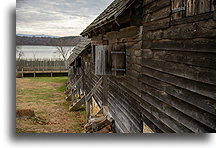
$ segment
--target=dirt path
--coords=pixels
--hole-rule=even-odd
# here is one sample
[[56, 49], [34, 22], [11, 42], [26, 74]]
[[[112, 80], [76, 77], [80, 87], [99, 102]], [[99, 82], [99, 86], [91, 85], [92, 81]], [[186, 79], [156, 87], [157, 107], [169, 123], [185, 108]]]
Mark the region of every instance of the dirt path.
[[84, 131], [83, 127], [85, 123], [85, 111], [68, 112], [68, 108], [69, 104], [65, 99], [64, 91], [65, 87], [66, 77], [55, 77], [51, 78], [48, 77], [44, 78], [16, 78], [16, 89], [17, 93], [16, 100], [16, 110], [24, 110], [29, 109], [35, 112], [35, 117], [27, 118], [16, 118], [16, 131], [19, 133], [24, 133], [28, 132], [33, 133], [80, 133]]

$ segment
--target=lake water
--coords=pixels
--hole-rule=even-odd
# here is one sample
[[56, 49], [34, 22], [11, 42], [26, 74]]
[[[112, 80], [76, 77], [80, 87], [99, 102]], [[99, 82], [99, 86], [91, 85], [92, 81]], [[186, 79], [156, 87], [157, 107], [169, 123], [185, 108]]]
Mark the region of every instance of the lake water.
[[[40, 58], [41, 59], [56, 59], [60, 57], [61, 57], [58, 51], [56, 46], [30, 46], [24, 45], [26, 46], [17, 46], [18, 51], [19, 50], [22, 50], [24, 53], [25, 54], [21, 57], [24, 59]], [[72, 50], [74, 47], [75, 46], [67, 47], [69, 46], [63, 48], [70, 49]], [[67, 59], [69, 57], [69, 53], [68, 55]], [[18, 57], [18, 54], [15, 56]]]

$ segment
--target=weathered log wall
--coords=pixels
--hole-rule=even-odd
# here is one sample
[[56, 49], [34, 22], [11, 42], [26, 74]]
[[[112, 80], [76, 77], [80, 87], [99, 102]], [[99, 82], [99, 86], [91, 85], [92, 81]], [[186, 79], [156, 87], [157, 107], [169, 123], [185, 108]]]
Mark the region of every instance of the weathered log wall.
[[114, 31], [103, 35], [103, 39], [101, 40], [97, 38], [92, 38], [92, 44], [97, 46], [103, 44], [103, 40], [108, 40], [109, 46], [112, 47], [118, 46], [120, 44], [124, 44], [126, 48], [126, 72], [124, 76], [119, 76], [107, 75], [108, 79], [106, 84], [103, 84], [108, 86], [107, 91], [107, 104], [109, 109], [109, 113], [110, 113], [115, 122], [115, 127], [117, 132], [136, 133], [142, 132], [142, 127], [141, 116], [139, 108], [139, 103], [138, 101], [141, 96], [141, 84], [139, 80], [141, 72], [142, 56], [141, 46], [142, 44], [142, 27], [129, 27], [118, 31]]
[[[92, 46], [107, 45], [114, 47], [120, 44], [125, 44], [126, 50], [126, 72], [124, 76], [105, 75], [103, 85], [99, 87], [94, 96], [99, 105], [104, 106], [108, 106], [109, 112], [115, 123], [116, 132], [131, 133], [138, 133], [143, 132], [143, 122], [154, 132], [163, 133], [171, 133], [175, 132], [180, 133], [184, 132], [189, 133], [193, 132], [197, 133], [202, 132], [215, 132], [215, 124], [216, 120], [215, 115], [215, 60], [215, 22], [213, 21], [214, 9], [212, 1], [184, 0], [143, 0], [143, 25], [137, 27], [133, 26], [99, 35], [91, 38], [91, 42]], [[88, 93], [102, 76], [95, 75], [95, 65], [93, 60], [82, 63], [84, 76], [83, 80], [85, 93]], [[184, 11], [173, 12], [179, 7], [187, 6]]]
[[[194, 4], [191, 4], [192, 1], [176, 0], [150, 0], [148, 1], [144, 1], [143, 7], [144, 11], [143, 30], [143, 41], [142, 50], [143, 54], [142, 59], [142, 71], [140, 80], [142, 83], [142, 88], [141, 92], [142, 96], [141, 103], [142, 116], [144, 121], [160, 121], [160, 123], [151, 123], [165, 133], [170, 129], [174, 132], [215, 132], [215, 65], [215, 44], [214, 40], [215, 34], [215, 23], [213, 20], [213, 14], [210, 1], [200, 1], [194, 0]], [[175, 13], [168, 13], [169, 8], [174, 9], [187, 5], [186, 10]], [[165, 124], [167, 128], [165, 129]]]

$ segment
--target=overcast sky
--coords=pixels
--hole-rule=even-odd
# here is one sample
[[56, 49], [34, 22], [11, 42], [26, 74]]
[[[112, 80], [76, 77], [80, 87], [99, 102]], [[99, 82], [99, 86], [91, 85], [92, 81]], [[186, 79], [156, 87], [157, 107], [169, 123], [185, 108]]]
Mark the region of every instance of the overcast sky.
[[60, 36], [71, 36], [78, 35], [106, 8], [106, 7], [114, 0], [17, 0], [16, 9], [16, 34], [26, 34], [37, 35], [42, 34]]

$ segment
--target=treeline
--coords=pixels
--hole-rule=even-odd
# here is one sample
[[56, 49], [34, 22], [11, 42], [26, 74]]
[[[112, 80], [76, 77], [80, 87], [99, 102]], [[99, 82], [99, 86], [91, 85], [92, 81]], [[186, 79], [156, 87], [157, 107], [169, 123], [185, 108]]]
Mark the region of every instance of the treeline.
[[81, 36], [73, 36], [57, 38], [45, 37], [32, 37], [20, 36], [16, 36], [16, 45], [36, 45], [53, 46], [75, 46], [79, 43], [82, 38]]

